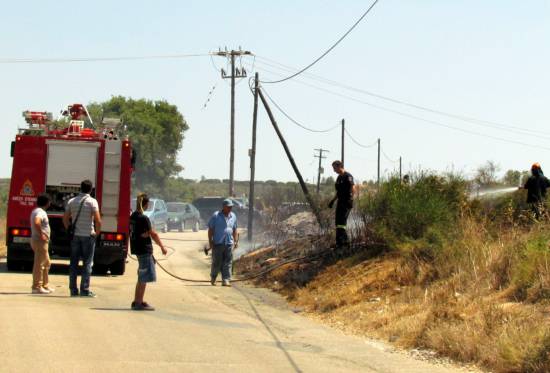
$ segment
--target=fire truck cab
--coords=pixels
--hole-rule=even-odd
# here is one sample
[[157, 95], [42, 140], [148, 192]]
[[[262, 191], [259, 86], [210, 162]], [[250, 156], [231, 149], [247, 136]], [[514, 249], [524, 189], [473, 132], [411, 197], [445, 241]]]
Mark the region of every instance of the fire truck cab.
[[102, 219], [101, 233], [97, 240], [94, 259], [94, 273], [124, 274], [128, 246], [131, 182], [133, 161], [131, 145], [128, 138], [120, 139], [120, 123], [101, 124], [95, 129], [85, 127], [85, 121], [93, 125], [84, 104], [72, 104], [63, 113], [66, 119], [60, 127], [58, 122], [54, 130], [51, 113], [42, 112], [23, 112], [29, 127], [20, 129], [11, 148], [13, 163], [7, 214], [7, 264], [9, 271], [31, 266], [33, 261], [33, 252], [30, 245], [30, 214], [36, 206], [37, 195], [47, 192], [51, 199], [51, 206], [47, 211], [51, 228], [49, 251], [52, 259], [68, 259], [70, 255], [70, 244], [62, 219], [68, 200], [79, 193], [81, 181], [89, 179], [93, 184], [92, 196], [97, 199]]

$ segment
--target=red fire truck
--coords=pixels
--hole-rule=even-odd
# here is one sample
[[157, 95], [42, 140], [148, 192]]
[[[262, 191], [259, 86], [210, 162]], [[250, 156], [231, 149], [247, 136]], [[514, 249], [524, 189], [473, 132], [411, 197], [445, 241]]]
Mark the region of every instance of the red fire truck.
[[81, 181], [88, 179], [94, 184], [93, 195], [98, 201], [102, 218], [102, 230], [96, 246], [94, 261], [94, 273], [124, 274], [128, 245], [131, 181], [133, 159], [131, 145], [127, 138], [121, 139], [120, 121], [105, 121], [95, 128], [84, 105], [72, 104], [63, 112], [64, 120], [53, 123], [51, 113], [25, 111], [23, 115], [29, 127], [19, 129], [11, 148], [13, 164], [7, 214], [7, 264], [9, 271], [32, 266], [33, 254], [30, 244], [30, 215], [36, 204], [37, 196], [41, 193], [49, 193], [52, 203], [47, 212], [51, 227], [50, 254], [53, 259], [70, 258], [70, 243], [62, 222], [62, 217], [68, 200], [78, 194]]

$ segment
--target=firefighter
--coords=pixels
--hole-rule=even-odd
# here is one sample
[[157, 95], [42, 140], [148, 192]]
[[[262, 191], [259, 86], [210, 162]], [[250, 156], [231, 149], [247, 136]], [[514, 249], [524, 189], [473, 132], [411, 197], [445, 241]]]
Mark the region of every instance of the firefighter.
[[534, 163], [531, 168], [531, 175], [526, 182], [523, 188], [527, 190], [527, 202], [531, 207], [536, 219], [539, 219], [543, 215], [545, 208], [545, 201], [547, 193], [547, 190], [550, 186], [550, 181], [544, 175], [539, 163]]
[[353, 176], [345, 170], [342, 161], [337, 160], [332, 163], [333, 171], [338, 174], [338, 176], [335, 184], [336, 194], [334, 197], [329, 203], [328, 207], [331, 209], [337, 200], [335, 217], [336, 233], [336, 247], [338, 248], [349, 245], [349, 238], [347, 232], [347, 220], [353, 206], [353, 200], [356, 188], [354, 181]]

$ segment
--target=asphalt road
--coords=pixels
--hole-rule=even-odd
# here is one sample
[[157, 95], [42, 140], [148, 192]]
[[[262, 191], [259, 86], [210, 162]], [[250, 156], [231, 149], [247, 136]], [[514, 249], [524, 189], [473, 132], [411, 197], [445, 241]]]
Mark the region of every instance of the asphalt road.
[[[0, 265], [0, 370], [4, 372], [149, 372], [153, 371], [174, 372], [450, 372], [455, 370], [418, 361], [404, 354], [391, 352], [381, 343], [346, 335], [301, 316], [288, 308], [283, 300], [269, 291], [241, 284], [229, 288], [179, 282], [158, 270], [159, 281], [147, 289], [146, 300], [158, 309], [153, 312], [138, 312], [130, 310], [136, 276], [136, 262], [130, 261], [125, 275], [117, 277], [92, 277], [92, 288], [98, 295], [96, 299], [69, 298], [66, 264], [55, 266], [50, 281], [57, 289], [53, 296], [30, 295], [31, 274], [6, 272], [5, 260]], [[207, 234], [203, 232], [168, 233], [162, 236], [176, 251], [161, 264], [183, 276], [201, 279], [208, 279], [209, 261], [201, 251]]]

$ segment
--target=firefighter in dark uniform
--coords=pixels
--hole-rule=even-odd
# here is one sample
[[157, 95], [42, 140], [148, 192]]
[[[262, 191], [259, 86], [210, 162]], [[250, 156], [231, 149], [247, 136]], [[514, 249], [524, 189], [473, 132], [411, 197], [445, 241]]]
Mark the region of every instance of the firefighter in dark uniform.
[[536, 163], [531, 166], [531, 175], [526, 182], [523, 188], [527, 190], [527, 202], [531, 207], [536, 219], [541, 218], [545, 211], [545, 202], [548, 188], [550, 187], [550, 181], [543, 174], [540, 164]]
[[335, 218], [336, 230], [336, 247], [338, 248], [346, 246], [349, 244], [349, 240], [347, 232], [347, 220], [353, 206], [353, 201], [355, 190], [355, 183], [352, 175], [345, 170], [342, 161], [337, 160], [332, 163], [333, 169], [338, 175], [335, 185], [336, 191], [336, 195], [329, 203], [329, 208], [332, 208], [335, 202], [337, 201]]

